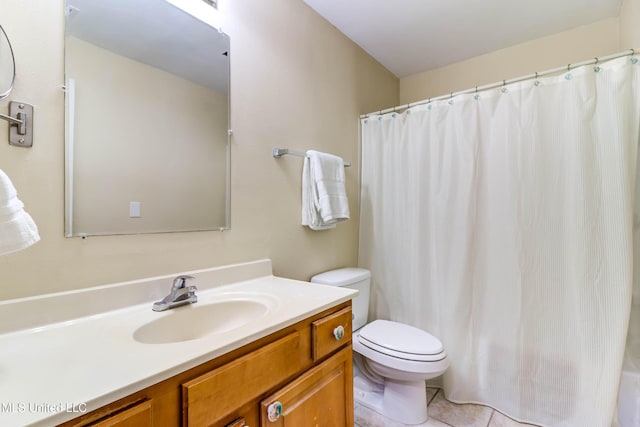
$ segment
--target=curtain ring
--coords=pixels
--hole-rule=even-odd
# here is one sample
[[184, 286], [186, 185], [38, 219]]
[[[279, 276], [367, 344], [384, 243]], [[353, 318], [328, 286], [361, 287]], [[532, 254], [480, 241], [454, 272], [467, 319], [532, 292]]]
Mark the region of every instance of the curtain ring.
[[567, 66], [567, 72], [570, 72], [570, 68], [571, 64], [569, 63]]
[[596, 66], [599, 62], [599, 58], [597, 57], [595, 57], [595, 64]]
[[535, 86], [539, 86], [541, 84], [539, 80], [538, 81], [539, 75], [539, 74], [536, 70], [535, 75], [535, 79], [534, 84]]
[[476, 86], [475, 89], [475, 93], [478, 93], [478, 86]]

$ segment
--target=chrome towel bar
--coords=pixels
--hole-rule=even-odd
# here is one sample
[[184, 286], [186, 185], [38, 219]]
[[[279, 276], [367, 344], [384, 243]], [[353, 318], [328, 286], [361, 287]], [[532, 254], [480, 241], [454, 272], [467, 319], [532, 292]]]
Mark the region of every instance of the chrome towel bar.
[[[284, 155], [292, 155], [300, 157], [306, 157], [306, 154], [303, 152], [287, 149], [289, 148], [282, 148], [274, 147], [272, 152], [274, 158], [279, 158], [283, 156]], [[351, 166], [351, 162], [344, 162], [344, 166], [346, 167], [350, 167]]]

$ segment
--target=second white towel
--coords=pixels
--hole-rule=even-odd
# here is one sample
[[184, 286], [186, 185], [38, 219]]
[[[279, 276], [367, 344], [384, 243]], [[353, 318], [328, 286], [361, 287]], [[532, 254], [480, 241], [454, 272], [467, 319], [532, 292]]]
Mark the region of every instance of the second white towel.
[[17, 251], [25, 248], [39, 241], [40, 238], [36, 224], [28, 213], [23, 209], [24, 205], [22, 201], [18, 199], [16, 190], [8, 176], [0, 169], [0, 254], [5, 254]]
[[304, 162], [302, 181], [302, 225], [308, 226], [314, 230], [322, 230], [335, 227], [338, 222], [349, 219], [350, 215], [345, 185], [344, 163], [342, 158], [330, 154], [308, 150]]

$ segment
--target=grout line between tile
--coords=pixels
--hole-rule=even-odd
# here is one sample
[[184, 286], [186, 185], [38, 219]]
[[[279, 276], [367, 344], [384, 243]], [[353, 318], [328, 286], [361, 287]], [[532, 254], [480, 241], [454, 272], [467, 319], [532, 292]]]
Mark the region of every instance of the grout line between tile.
[[494, 410], [492, 410], [491, 415], [487, 423], [487, 426], [485, 427], [489, 427], [491, 424], [491, 422], [494, 416], [496, 411]]
[[437, 394], [441, 392], [441, 390], [440, 388], [432, 387], [430, 388], [435, 388], [437, 390], [431, 398], [427, 403], [427, 405], [431, 404], [435, 398]]
[[[439, 422], [450, 427], [455, 427], [457, 426], [448, 423], [435, 417], [430, 416], [427, 418], [436, 420]], [[441, 388], [433, 387], [431, 388], [436, 388], [437, 390], [436, 392], [428, 403], [429, 404], [435, 400], [436, 396], [443, 391], [442, 390]]]

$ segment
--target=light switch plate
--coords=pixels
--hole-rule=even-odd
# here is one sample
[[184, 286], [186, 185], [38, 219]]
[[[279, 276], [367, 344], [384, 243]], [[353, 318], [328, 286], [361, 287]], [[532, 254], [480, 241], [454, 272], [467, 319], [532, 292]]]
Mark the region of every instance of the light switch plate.
[[138, 201], [131, 201], [130, 204], [130, 217], [133, 218], [137, 218], [141, 216], [141, 203]]

